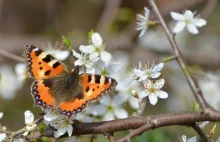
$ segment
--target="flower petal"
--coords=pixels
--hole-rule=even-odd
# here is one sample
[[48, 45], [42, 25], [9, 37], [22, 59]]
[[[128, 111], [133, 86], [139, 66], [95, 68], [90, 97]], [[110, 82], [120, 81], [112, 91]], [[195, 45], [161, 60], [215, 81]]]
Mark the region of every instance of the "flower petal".
[[144, 80], [143, 83], [144, 87], [148, 89], [152, 88], [152, 84], [151, 80], [147, 79], [148, 80]]
[[186, 10], [183, 15], [184, 15], [185, 19], [185, 20], [190, 21], [194, 18], [194, 15], [190, 10]]
[[99, 59], [100, 58], [98, 53], [96, 52], [94, 52], [89, 55], [89, 60], [92, 62], [98, 61]]
[[194, 34], [198, 34], [199, 32], [196, 26], [192, 24], [187, 24], [187, 28], [190, 33]]
[[83, 61], [80, 59], [79, 59], [75, 61], [74, 64], [76, 66], [80, 66], [84, 65]]
[[158, 80], [154, 83], [154, 87], [157, 89], [161, 89], [163, 86], [165, 82], [165, 80], [164, 79], [160, 79]]
[[157, 90], [156, 93], [156, 94], [159, 98], [166, 99], [168, 96], [167, 92], [161, 90]]
[[202, 19], [193, 19], [191, 23], [196, 26], [199, 27], [201, 27], [207, 24], [206, 20]]
[[6, 134], [5, 133], [1, 133], [0, 136], [0, 142], [4, 140], [6, 138]]
[[108, 106], [112, 103], [110, 102], [112, 101], [110, 96], [108, 94], [107, 96], [103, 96], [100, 101], [100, 103], [106, 106]]
[[182, 137], [182, 141], [185, 142], [187, 141], [187, 138], [184, 134]]
[[127, 118], [128, 116], [128, 114], [126, 110], [120, 107], [116, 107], [114, 110], [114, 113], [117, 119], [118, 117], [118, 119]]
[[173, 29], [173, 32], [176, 33], [181, 33], [179, 32], [183, 31], [183, 29], [184, 29], [186, 25], [185, 22], [177, 22], [177, 23]]
[[139, 108], [138, 99], [132, 96], [131, 96], [128, 101], [129, 101], [129, 105], [132, 106], [130, 107], [136, 110]]
[[55, 56], [57, 60], [63, 61], [63, 60], [67, 59], [68, 55], [69, 57], [70, 52], [66, 50], [67, 51], [63, 50], [65, 51], [61, 50], [58, 50], [58, 54], [55, 55], [57, 56]]
[[111, 59], [111, 54], [105, 51], [102, 51], [100, 55], [101, 56], [101, 60], [105, 62], [106, 63], [108, 63]]
[[204, 128], [209, 122], [210, 121], [205, 121], [200, 125], [199, 126], [200, 128]]
[[106, 121], [114, 120], [115, 118], [114, 114], [112, 113], [114, 112], [109, 111], [104, 115], [103, 120]]
[[99, 33], [93, 33], [91, 39], [92, 37], [92, 41], [93, 45], [97, 46], [101, 46], [103, 42], [102, 38]]
[[25, 123], [28, 124], [28, 125], [33, 123], [34, 121], [34, 116], [32, 112], [28, 110], [27, 111], [26, 110], [24, 114], [25, 116]]
[[159, 77], [161, 74], [160, 72], [154, 72], [151, 74], [151, 78], [155, 79]]
[[65, 128], [60, 128], [56, 131], [55, 132], [54, 134], [57, 133], [56, 136], [59, 136], [54, 138], [57, 138], [61, 136], [61, 135], [65, 134], [67, 129]]
[[138, 94], [138, 97], [140, 101], [145, 97], [149, 95], [151, 93], [147, 90], [143, 90], [142, 92]]
[[73, 128], [72, 125], [68, 125], [67, 130], [69, 137], [72, 135]]
[[80, 58], [82, 58], [81, 54], [77, 53], [76, 51], [72, 49], [73, 56], [74, 56], [79, 59]]
[[142, 29], [139, 35], [139, 37], [142, 37], [145, 33], [147, 29], [147, 27], [146, 27]]
[[146, 19], [149, 19], [150, 11], [147, 7], [144, 7], [145, 13], [146, 14], [144, 14]]
[[56, 119], [58, 116], [58, 115], [50, 111], [48, 111], [44, 116], [44, 120], [48, 121], [52, 121]]
[[170, 12], [171, 17], [175, 20], [178, 21], [184, 21], [185, 18], [184, 17], [182, 14], [174, 12]]
[[160, 63], [155, 66], [154, 67], [152, 70], [153, 72], [157, 72], [161, 71], [164, 65], [164, 63]]
[[3, 116], [3, 112], [0, 112], [0, 120]]
[[153, 106], [154, 105], [158, 102], [158, 99], [156, 95], [154, 94], [150, 94], [149, 97], [150, 102]]
[[94, 50], [95, 50], [93, 45], [85, 45], [87, 46], [83, 45], [80, 45], [79, 49], [81, 52], [90, 54], [94, 52]]
[[[27, 136], [29, 132], [30, 131], [25, 131], [23, 134], [23, 136]], [[1, 139], [1, 138], [0, 137], [0, 139]], [[0, 142], [1, 142], [1, 141], [0, 140]]]

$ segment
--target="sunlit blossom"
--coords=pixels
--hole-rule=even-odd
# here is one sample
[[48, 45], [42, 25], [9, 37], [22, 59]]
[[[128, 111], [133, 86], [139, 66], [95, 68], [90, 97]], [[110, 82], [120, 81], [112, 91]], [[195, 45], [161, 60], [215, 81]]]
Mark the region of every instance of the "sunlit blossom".
[[151, 104], [154, 105], [158, 102], [158, 98], [165, 99], [169, 96], [168, 95], [165, 91], [160, 90], [163, 86], [165, 82], [165, 80], [164, 79], [160, 79], [154, 82], [156, 83], [154, 83], [150, 80], [143, 81], [143, 83], [145, 88], [146, 89], [139, 94], [139, 98], [141, 101], [144, 97], [148, 97]]
[[24, 136], [28, 135], [29, 132], [34, 130], [36, 127], [37, 126], [34, 122], [34, 116], [32, 112], [28, 110], [27, 111], [26, 110], [24, 114], [25, 118], [25, 123], [27, 126], [26, 125], [26, 130], [23, 134]]
[[141, 31], [139, 35], [139, 37], [142, 37], [145, 33], [148, 28], [148, 23], [150, 12], [150, 10], [149, 9], [145, 7], [144, 9], [145, 11], [144, 15], [138, 14], [137, 13], [137, 17], [138, 23], [137, 21], [137, 26], [136, 30], [140, 30]]
[[172, 12], [170, 13], [172, 18], [177, 21], [178, 21], [176, 25], [173, 29], [174, 34], [175, 33], [179, 33], [184, 30], [185, 27], [187, 27], [187, 29], [190, 33], [194, 34], [198, 34], [199, 32], [197, 28], [197, 27], [201, 27], [205, 25], [206, 25], [206, 20], [203, 19], [198, 17], [199, 16], [195, 17], [194, 16], [194, 12], [193, 14], [190, 10], [186, 10], [183, 14], [177, 13], [176, 12]]
[[123, 108], [122, 107], [123, 102], [124, 104], [124, 100], [120, 97], [122, 96], [117, 95], [112, 98], [109, 96], [105, 96], [100, 100], [100, 104], [97, 105], [93, 107], [92, 115], [97, 116], [103, 116], [102, 119], [102, 120], [106, 121], [113, 120], [116, 118], [120, 119], [128, 117], [128, 115], [127, 111]]
[[105, 50], [105, 45], [103, 43], [102, 36], [101, 38], [100, 34], [95, 32], [96, 33], [93, 33], [91, 37], [92, 45], [81, 45], [79, 48], [80, 51], [84, 53], [88, 53], [89, 55], [90, 60], [93, 61], [98, 61], [100, 58], [103, 62], [108, 63], [111, 59], [112, 58], [110, 53], [106, 51]]

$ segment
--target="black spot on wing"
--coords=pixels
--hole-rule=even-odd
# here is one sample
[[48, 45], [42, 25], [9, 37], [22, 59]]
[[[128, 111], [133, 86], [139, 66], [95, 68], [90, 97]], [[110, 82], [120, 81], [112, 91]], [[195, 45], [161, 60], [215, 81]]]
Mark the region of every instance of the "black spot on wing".
[[88, 85], [86, 88], [86, 92], [88, 92], [90, 88], [89, 87]]
[[92, 78], [92, 75], [89, 75], [88, 78], [88, 82], [91, 82]]
[[109, 82], [110, 77], [109, 79], [109, 77], [105, 77], [105, 79], [104, 84], [108, 84]]
[[54, 63], [52, 67], [55, 69], [56, 67], [60, 65], [60, 64], [61, 63], [58, 62]]
[[92, 91], [93, 91], [94, 93], [95, 89], [94, 87]]
[[44, 58], [42, 60], [47, 63], [49, 63], [51, 60], [56, 59], [54, 57], [49, 54]]
[[39, 49], [35, 51], [35, 55], [38, 56], [43, 52], [41, 49]]
[[100, 84], [101, 76], [102, 75], [95, 75], [95, 83]]
[[41, 62], [37, 63], [40, 65], [41, 65]]
[[38, 68], [41, 70], [44, 68], [42, 67]]
[[44, 74], [47, 76], [50, 74], [51, 70], [47, 70]]

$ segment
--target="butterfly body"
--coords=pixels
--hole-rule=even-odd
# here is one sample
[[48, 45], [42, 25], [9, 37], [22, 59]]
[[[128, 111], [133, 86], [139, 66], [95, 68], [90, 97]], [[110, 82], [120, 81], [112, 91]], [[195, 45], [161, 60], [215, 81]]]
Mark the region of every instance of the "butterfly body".
[[88, 102], [95, 100], [105, 94], [111, 93], [117, 84], [117, 82], [112, 78], [106, 77], [101, 75], [83, 74], [79, 74], [79, 67], [77, 66], [74, 71], [69, 71], [62, 63], [58, 61], [52, 56], [48, 54], [36, 47], [32, 45], [27, 45], [25, 52], [26, 62], [28, 70], [30, 73], [31, 77], [35, 80], [32, 85], [31, 89], [33, 100], [34, 98], [35, 105], [42, 107], [44, 109], [50, 109], [57, 110], [61, 114], [69, 117], [76, 114], [77, 112], [81, 112], [86, 106]]

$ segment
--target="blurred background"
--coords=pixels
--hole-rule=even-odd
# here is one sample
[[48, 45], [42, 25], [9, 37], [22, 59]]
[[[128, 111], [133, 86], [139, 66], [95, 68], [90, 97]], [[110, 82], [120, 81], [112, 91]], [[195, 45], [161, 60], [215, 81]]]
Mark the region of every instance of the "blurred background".
[[[0, 112], [4, 112], [4, 116], [0, 121], [1, 124], [13, 131], [24, 127], [24, 110], [31, 110], [37, 118], [42, 109], [33, 106], [33, 101], [30, 92], [30, 87], [33, 81], [32, 79], [20, 80], [15, 68], [18, 63], [24, 63], [24, 59], [15, 57], [7, 53], [11, 53], [21, 57], [26, 44], [32, 44], [40, 47], [44, 49], [48, 47], [62, 47], [62, 36], [67, 37], [71, 42], [74, 49], [78, 50], [79, 45], [88, 45], [88, 32], [92, 29], [100, 33], [106, 46], [107, 51], [111, 53], [114, 58], [124, 63], [124, 72], [138, 65], [139, 60], [144, 64], [155, 61], [160, 62], [164, 58], [172, 55], [172, 49], [161, 27], [159, 26], [150, 27], [142, 38], [138, 37], [139, 32], [135, 30], [136, 26], [136, 13], [143, 14], [144, 8], [149, 6], [146, 1], [124, 0], [83, 0], [79, 1], [65, 0], [21, 0], [17, 1], [11, 0], [0, 0], [0, 71], [1, 75], [0, 86]], [[219, 16], [220, 10], [220, 3], [216, 0], [186, 0], [182, 1], [176, 0], [155, 0], [161, 12], [171, 29], [175, 26], [175, 21], [171, 19], [170, 12], [173, 11], [182, 13], [187, 9], [194, 11], [207, 21], [207, 25], [199, 29], [200, 33], [197, 35], [192, 35], [187, 31], [182, 32], [175, 37], [180, 48], [194, 78], [196, 78], [209, 104], [216, 108], [220, 108], [220, 76], [219, 72], [220, 64], [220, 20]], [[160, 100], [156, 106], [147, 105], [144, 115], [188, 111], [192, 111], [195, 100], [191, 91], [178, 65], [174, 60], [165, 64], [162, 72], [162, 77], [167, 81], [163, 89], [170, 94], [167, 100]], [[170, 126], [153, 130], [136, 137], [132, 141], [164, 142], [177, 141], [182, 135], [186, 135], [188, 138], [197, 135], [191, 128], [180, 126]], [[213, 127], [215, 123], [210, 123], [203, 129], [207, 135]], [[220, 125], [218, 123], [213, 139], [216, 140], [220, 133]], [[131, 114], [135, 111], [128, 104], [124, 104], [124, 108]], [[129, 132], [119, 132], [115, 134], [116, 140]], [[97, 135], [97, 141], [108, 141], [103, 135]], [[155, 13], [151, 11], [150, 20], [156, 20]], [[88, 136], [83, 136], [82, 141], [88, 141]], [[71, 65], [67, 59], [64, 62]], [[67, 141], [67, 139], [61, 139], [58, 141]], [[144, 86], [139, 86], [142, 90]], [[132, 95], [128, 93], [124, 95]]]

